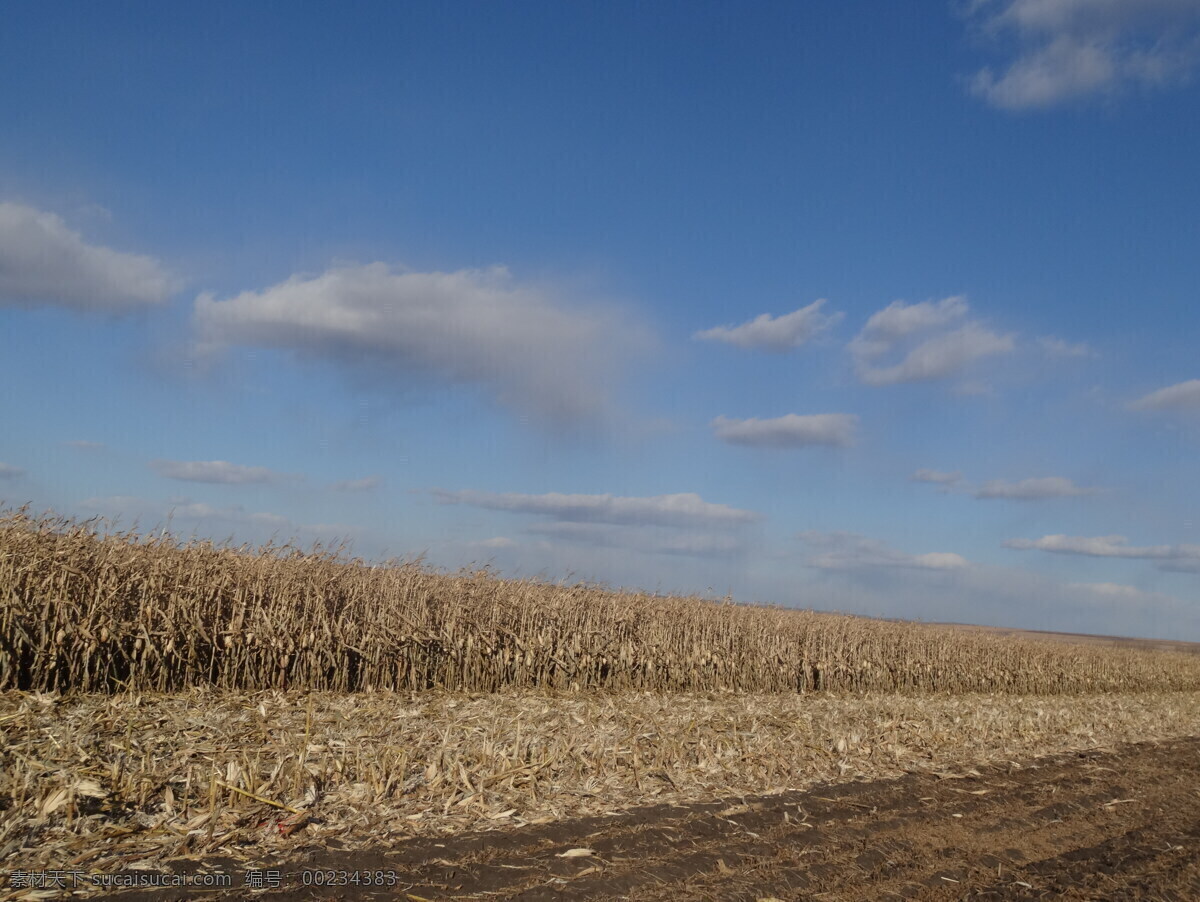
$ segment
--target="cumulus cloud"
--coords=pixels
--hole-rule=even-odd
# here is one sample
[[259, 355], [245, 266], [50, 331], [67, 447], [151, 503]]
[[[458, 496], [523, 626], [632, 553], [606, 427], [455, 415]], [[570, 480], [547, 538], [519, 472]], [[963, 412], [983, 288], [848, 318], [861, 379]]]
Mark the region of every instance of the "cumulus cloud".
[[[897, 301], [872, 315], [848, 347], [854, 361], [859, 379], [865, 384], [877, 386], [951, 378], [959, 375], [977, 360], [1012, 351], [1015, 346], [1015, 336], [998, 334], [973, 321], [964, 321], [970, 307], [962, 296], [953, 296], [937, 302], [929, 301], [913, 304]], [[899, 361], [891, 365], [883, 365], [884, 358], [900, 353]]]
[[495, 493], [466, 490], [453, 492], [434, 490], [432, 494], [441, 504], [462, 504], [493, 510], [539, 515], [562, 521], [681, 527], [700, 526], [735, 526], [760, 520], [761, 515], [751, 511], [737, 509], [726, 505], [706, 502], [697, 494], [685, 493], [645, 497], [621, 497], [608, 494], [572, 494], [550, 493], [537, 495], [516, 493]]
[[616, 525], [600, 523], [559, 521], [531, 525], [526, 531], [533, 534], [594, 547], [604, 547], [630, 550], [645, 554], [659, 554], [703, 557], [707, 558], [734, 555], [745, 552], [745, 544], [737, 537], [724, 533], [696, 531], [665, 531], [653, 527]]
[[1072, 343], [1050, 336], [1040, 336], [1037, 340], [1038, 344], [1047, 356], [1061, 358], [1085, 358], [1098, 356], [1094, 350], [1085, 342]]
[[238, 485], [260, 483], [268, 483], [280, 480], [282, 475], [264, 467], [238, 465], [225, 461], [189, 461], [155, 460], [148, 465], [159, 475], [168, 478], [182, 481]]
[[736, 326], [723, 325], [697, 332], [692, 337], [699, 340], [721, 341], [745, 349], [757, 349], [778, 353], [786, 352], [800, 346], [817, 335], [828, 330], [843, 318], [843, 313], [823, 314], [820, 309], [827, 302], [824, 298], [790, 313], [774, 317], [764, 313], [754, 319]]
[[818, 445], [845, 447], [853, 444], [859, 418], [852, 414], [825, 414], [805, 415], [789, 414], [781, 417], [770, 419], [735, 419], [719, 416], [711, 422], [716, 438], [729, 443], [770, 448], [797, 448]]
[[961, 471], [947, 472], [928, 469], [919, 469], [913, 473], [910, 479], [916, 482], [929, 483], [950, 486], [961, 482], [963, 478]]
[[871, 316], [859, 335], [852, 344], [860, 355], [869, 359], [874, 359], [887, 353], [894, 342], [914, 333], [930, 330], [964, 318], [968, 314], [969, 306], [964, 296], [952, 296], [939, 301], [928, 301], [912, 304], [898, 300]]
[[0, 463], [0, 479], [12, 479], [23, 475], [25, 471], [21, 468], [1, 462]]
[[1200, 410], [1200, 379], [1193, 379], [1156, 390], [1131, 403], [1129, 407], [1135, 410]]
[[154, 258], [119, 251], [86, 242], [80, 234], [70, 229], [58, 215], [17, 203], [3, 201], [0, 205], [0, 305], [23, 306], [56, 305], [84, 312], [100, 311], [117, 312], [163, 303], [178, 288], [175, 280]]
[[1051, 553], [1103, 557], [1154, 560], [1160, 569], [1188, 572], [1200, 572], [1200, 545], [1190, 544], [1147, 546], [1131, 546], [1123, 535], [1113, 535], [1093, 537], [1079, 537], [1057, 534], [1044, 536], [1038, 539], [1009, 539], [1003, 543], [1005, 547], [1020, 550], [1039, 550]]
[[827, 570], [850, 570], [888, 568], [931, 570], [957, 570], [968, 567], [970, 562], [960, 555], [949, 552], [934, 552], [912, 555], [897, 550], [880, 541], [856, 533], [805, 531], [797, 536], [811, 551], [805, 561], [809, 567]]
[[1029, 478], [1013, 482], [998, 480], [991, 480], [982, 484], [974, 493], [977, 499], [988, 499], [1039, 500], [1053, 498], [1082, 496], [1094, 494], [1099, 490], [1095, 488], [1076, 486], [1071, 479], [1063, 477]]
[[968, 325], [929, 339], [917, 345], [896, 365], [880, 368], [866, 366], [860, 368], [860, 378], [868, 385], [880, 386], [921, 381], [931, 381], [956, 376], [971, 363], [981, 358], [1011, 351], [1015, 347], [1012, 335], [1000, 335], [977, 325]]
[[196, 300], [193, 320], [202, 353], [234, 345], [288, 350], [302, 357], [326, 361], [378, 380], [420, 376], [437, 382], [477, 386], [510, 408], [552, 423], [576, 423], [607, 414], [611, 407], [610, 394], [624, 368], [621, 362], [650, 344], [649, 332], [607, 310], [574, 308], [545, 288], [516, 281], [504, 267], [450, 272], [417, 272], [376, 264], [336, 266], [317, 276], [296, 276], [262, 291], [248, 291], [223, 301], [205, 293]]
[[992, 37], [1015, 41], [1016, 57], [998, 71], [988, 66], [978, 71], [969, 84], [973, 93], [998, 107], [1014, 110], [1046, 108], [1089, 96], [1112, 94], [1128, 87], [1161, 88], [1187, 81], [1200, 58], [1200, 3], [1195, 0], [1001, 0], [972, 3], [975, 24]]
[[331, 484], [330, 488], [336, 491], [343, 492], [366, 492], [371, 491], [379, 487], [382, 483], [382, 478], [376, 475], [372, 475], [360, 479], [344, 480], [337, 481]]

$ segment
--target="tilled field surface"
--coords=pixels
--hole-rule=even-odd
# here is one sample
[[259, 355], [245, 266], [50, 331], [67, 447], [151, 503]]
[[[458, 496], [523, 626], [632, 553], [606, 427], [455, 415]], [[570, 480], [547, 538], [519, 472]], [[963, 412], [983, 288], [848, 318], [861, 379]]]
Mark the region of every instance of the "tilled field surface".
[[[1200, 737], [1057, 755], [1018, 764], [992, 765], [940, 774], [914, 773], [896, 779], [823, 785], [806, 791], [682, 806], [654, 806], [616, 815], [435, 839], [416, 839], [373, 850], [297, 849], [285, 860], [260, 865], [280, 871], [282, 887], [264, 892], [263, 899], [511, 899], [768, 900], [985, 899], [1194, 900], [1200, 898]], [[396, 885], [387, 887], [304, 885], [363, 872], [396, 872]], [[158, 891], [156, 898], [243, 898], [245, 888], [207, 894]]]

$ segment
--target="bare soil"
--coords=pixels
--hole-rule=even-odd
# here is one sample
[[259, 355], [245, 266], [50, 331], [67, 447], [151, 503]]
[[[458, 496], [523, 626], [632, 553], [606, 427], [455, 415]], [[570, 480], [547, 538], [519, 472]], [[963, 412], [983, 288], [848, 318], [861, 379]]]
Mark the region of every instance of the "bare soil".
[[[1057, 755], [1033, 761], [940, 774], [914, 773], [892, 780], [824, 785], [806, 791], [685, 806], [650, 806], [622, 814], [435, 839], [415, 839], [368, 851], [340, 851], [329, 846], [297, 849], [287, 860], [259, 864], [282, 872], [282, 888], [260, 894], [268, 900], [353, 899], [497, 899], [778, 900], [977, 899], [1200, 900], [1200, 737]], [[305, 886], [304, 872], [336, 877], [340, 871], [395, 871], [394, 887]], [[247, 898], [246, 888], [221, 891], [159, 891], [154, 898]], [[591, 849], [591, 854], [562, 855], [571, 849]], [[127, 893], [112, 898], [144, 899], [148, 896]]]

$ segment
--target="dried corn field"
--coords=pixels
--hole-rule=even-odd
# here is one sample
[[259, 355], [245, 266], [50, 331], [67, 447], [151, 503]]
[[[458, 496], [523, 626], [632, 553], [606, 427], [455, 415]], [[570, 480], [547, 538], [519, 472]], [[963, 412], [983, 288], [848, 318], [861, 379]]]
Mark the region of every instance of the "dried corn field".
[[444, 576], [413, 564], [372, 566], [319, 547], [307, 553], [290, 546], [234, 549], [202, 541], [180, 542], [165, 534], [104, 533], [96, 522], [81, 523], [19, 510], [0, 516], [0, 688], [56, 692], [179, 691], [202, 685], [240, 691], [293, 688], [330, 691], [401, 690], [601, 689], [670, 692], [934, 691], [1036, 694], [1200, 690], [1200, 656], [1043, 641], [810, 612], [612, 591], [590, 586], [499, 579], [487, 572]]

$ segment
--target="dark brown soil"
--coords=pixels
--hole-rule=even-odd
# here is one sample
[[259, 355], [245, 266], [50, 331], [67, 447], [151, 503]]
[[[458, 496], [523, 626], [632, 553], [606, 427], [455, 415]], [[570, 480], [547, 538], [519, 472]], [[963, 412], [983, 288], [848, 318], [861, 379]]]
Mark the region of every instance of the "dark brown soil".
[[[265, 900], [353, 899], [519, 899], [756, 900], [1017, 899], [1136, 900], [1200, 900], [1200, 738], [1057, 756], [1019, 765], [982, 767], [963, 776], [912, 774], [895, 780], [822, 786], [809, 791], [680, 807], [650, 807], [621, 815], [447, 838], [412, 840], [368, 852], [312, 848], [285, 862], [259, 865], [281, 870], [283, 888], [260, 894]], [[395, 887], [305, 886], [304, 872], [337, 878], [339, 871], [395, 871]], [[247, 899], [238, 867], [234, 889], [220, 892], [158, 892], [156, 898]], [[591, 849], [591, 856], [559, 857], [575, 848]]]

